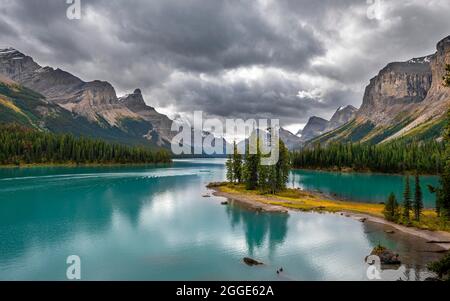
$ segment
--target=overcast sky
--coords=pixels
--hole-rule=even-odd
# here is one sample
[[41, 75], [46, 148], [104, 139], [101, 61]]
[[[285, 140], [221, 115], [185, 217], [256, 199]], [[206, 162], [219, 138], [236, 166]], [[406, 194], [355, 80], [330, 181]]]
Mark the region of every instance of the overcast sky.
[[270, 117], [279, 118], [282, 124], [295, 132], [312, 115], [329, 118], [339, 106], [350, 104], [360, 107], [364, 89], [370, 79], [390, 61], [400, 61], [433, 53], [437, 42], [450, 34], [450, 0], [383, 0], [378, 8], [372, 4], [375, 0], [130, 0], [81, 0], [81, 20], [68, 20], [66, 16], [67, 0], [0, 0], [0, 46], [11, 46], [31, 56], [42, 65], [62, 68], [86, 80], [102, 79], [113, 83], [119, 95], [141, 87], [147, 103], [172, 117], [177, 113], [185, 114], [199, 109], [211, 116], [230, 118]]

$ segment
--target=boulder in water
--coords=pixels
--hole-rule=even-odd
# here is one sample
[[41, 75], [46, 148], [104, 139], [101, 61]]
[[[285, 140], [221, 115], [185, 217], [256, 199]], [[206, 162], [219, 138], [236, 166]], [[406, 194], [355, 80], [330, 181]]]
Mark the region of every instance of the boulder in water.
[[244, 263], [248, 265], [248, 266], [252, 266], [263, 265], [263, 263], [248, 257], [244, 257], [246, 258], [243, 258]]
[[373, 249], [373, 250], [370, 255], [375, 255], [379, 257], [380, 258], [380, 262], [381, 264], [392, 265], [400, 265], [401, 263], [399, 256], [399, 254], [397, 254], [390, 250], [382, 246], [378, 246]]

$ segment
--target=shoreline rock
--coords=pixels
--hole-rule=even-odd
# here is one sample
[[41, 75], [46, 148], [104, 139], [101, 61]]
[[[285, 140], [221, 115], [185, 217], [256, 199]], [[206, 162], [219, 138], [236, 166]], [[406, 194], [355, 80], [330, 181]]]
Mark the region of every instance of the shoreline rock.
[[375, 255], [379, 257], [380, 259], [380, 263], [386, 265], [400, 265], [401, 261], [399, 255], [390, 250], [385, 247], [381, 246], [376, 246], [372, 251], [370, 255]]

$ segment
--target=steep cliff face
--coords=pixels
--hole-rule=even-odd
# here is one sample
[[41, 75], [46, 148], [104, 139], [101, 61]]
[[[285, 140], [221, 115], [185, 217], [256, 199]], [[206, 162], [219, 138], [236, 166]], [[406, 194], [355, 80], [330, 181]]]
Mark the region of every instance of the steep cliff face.
[[427, 95], [432, 83], [432, 73], [430, 64], [431, 56], [415, 59], [406, 62], [388, 64], [377, 76], [372, 79], [366, 89], [363, 100], [363, 103], [357, 115], [371, 121], [377, 125], [382, 124], [384, 125], [392, 123], [398, 113], [413, 109], [416, 104], [422, 102]]
[[386, 140], [390, 140], [407, 135], [415, 131], [415, 129], [424, 125], [436, 123], [443, 118], [445, 114], [450, 108], [450, 88], [443, 85], [443, 78], [446, 73], [446, 65], [450, 65], [450, 35], [442, 40], [437, 45], [437, 52], [431, 57], [430, 61], [432, 73], [432, 84], [424, 100], [419, 104], [418, 104], [413, 116], [414, 120], [398, 132], [391, 136]]
[[441, 136], [445, 121], [445, 115], [450, 105], [450, 88], [443, 86], [443, 78], [446, 65], [450, 63], [450, 36], [442, 40], [437, 45], [437, 52], [429, 56], [413, 59], [406, 62], [388, 64], [377, 76], [372, 79], [366, 88], [361, 108], [357, 112], [354, 120], [330, 132], [324, 134], [310, 141], [309, 145], [319, 142], [323, 144], [334, 141], [349, 142], [383, 143], [394, 139], [419, 140], [437, 139]]

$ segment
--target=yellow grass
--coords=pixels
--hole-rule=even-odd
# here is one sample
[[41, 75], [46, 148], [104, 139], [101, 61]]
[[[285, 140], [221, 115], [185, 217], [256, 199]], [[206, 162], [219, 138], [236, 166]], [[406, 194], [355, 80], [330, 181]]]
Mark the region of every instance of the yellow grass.
[[[319, 211], [336, 213], [337, 212], [344, 212], [359, 213], [379, 217], [384, 217], [383, 213], [384, 205], [380, 204], [360, 203], [328, 199], [322, 195], [296, 189], [288, 189], [275, 195], [262, 194], [260, 191], [247, 191], [243, 185], [237, 185], [226, 183], [216, 183], [210, 186], [210, 187], [222, 192], [237, 196], [242, 195], [255, 201], [267, 204], [276, 205], [292, 209], [303, 211]], [[450, 232], [450, 222], [444, 222], [438, 218], [436, 213], [431, 210], [424, 210], [420, 222], [412, 221], [410, 225], [421, 229], [440, 230]]]
[[8, 100], [4, 99], [0, 97], [0, 105], [2, 105], [14, 111], [15, 112], [20, 114], [26, 117], [27, 117], [21, 110], [21, 109], [17, 107], [14, 103]]

